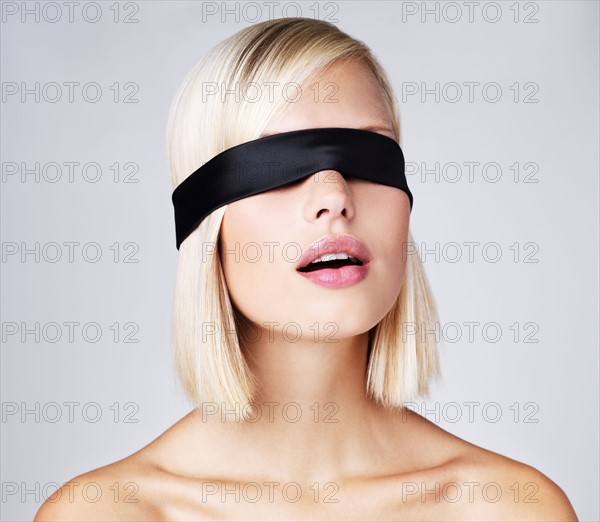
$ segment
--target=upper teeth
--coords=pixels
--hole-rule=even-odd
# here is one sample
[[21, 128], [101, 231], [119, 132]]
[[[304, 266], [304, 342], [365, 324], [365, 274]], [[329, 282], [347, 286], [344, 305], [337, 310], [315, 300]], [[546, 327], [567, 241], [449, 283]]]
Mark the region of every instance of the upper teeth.
[[359, 260], [345, 253], [338, 253], [334, 254], [327, 254], [320, 257], [314, 260], [311, 264], [321, 262], [325, 262], [334, 260], [349, 259], [353, 261], [354, 262], [359, 262]]

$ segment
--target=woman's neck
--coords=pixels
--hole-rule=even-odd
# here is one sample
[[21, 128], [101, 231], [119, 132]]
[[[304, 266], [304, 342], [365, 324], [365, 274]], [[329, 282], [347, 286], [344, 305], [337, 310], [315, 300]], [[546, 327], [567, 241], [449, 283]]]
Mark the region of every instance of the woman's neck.
[[368, 332], [352, 338], [340, 339], [335, 343], [290, 342], [272, 333], [272, 337], [261, 335], [262, 342], [242, 343], [246, 361], [258, 384], [253, 400], [254, 413], [245, 421], [239, 419], [239, 413], [248, 405], [237, 405], [233, 411], [224, 404], [206, 403], [185, 417], [159, 447], [166, 466], [176, 474], [198, 478], [210, 476], [250, 481], [260, 479], [264, 481], [296, 482], [308, 487], [316, 482], [323, 483], [357, 477], [385, 476], [401, 468], [411, 466], [413, 441], [404, 423], [414, 424], [413, 420], [397, 410], [385, 409], [366, 395], [366, 377], [369, 337]]
[[261, 335], [257, 342], [250, 343], [245, 341], [242, 348], [247, 364], [259, 385], [254, 397], [255, 402], [299, 403], [303, 406], [317, 403], [322, 404], [334, 402], [348, 411], [363, 408], [368, 402], [365, 395], [366, 375], [368, 356], [368, 332], [351, 338], [341, 339], [329, 339], [336, 342], [315, 342], [302, 338], [295, 342], [288, 341], [278, 332], [271, 332], [271, 336]]
[[383, 430], [384, 422], [380, 422], [391, 414], [366, 396], [366, 380], [368, 357], [369, 333], [331, 342], [316, 342], [302, 339], [292, 343], [274, 330], [268, 335], [260, 335], [257, 342], [243, 342], [243, 352], [248, 365], [258, 384], [253, 401], [254, 410], [248, 421], [237, 425], [236, 430], [244, 441], [245, 452], [254, 447], [267, 469], [277, 470], [278, 476], [289, 481], [329, 481], [333, 476], [358, 475], [368, 470], [372, 472], [385, 465], [383, 454], [379, 462], [377, 447], [384, 445], [389, 436]]

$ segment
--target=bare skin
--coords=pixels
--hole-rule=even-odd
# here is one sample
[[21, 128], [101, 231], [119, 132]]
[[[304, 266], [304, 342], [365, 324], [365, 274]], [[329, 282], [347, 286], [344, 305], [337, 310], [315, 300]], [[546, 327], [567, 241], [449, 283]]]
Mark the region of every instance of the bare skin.
[[[261, 386], [255, 398], [262, 414], [252, 422], [234, 422], [222, 409], [194, 410], [149, 444], [125, 459], [74, 478], [79, 487], [63, 486], [58, 495], [45, 503], [34, 520], [462, 520], [578, 520], [568, 498], [556, 484], [534, 468], [466, 442], [409, 410], [385, 409], [366, 396], [368, 332], [391, 307], [401, 288], [405, 270], [400, 246], [407, 238], [410, 211], [407, 195], [394, 188], [381, 186], [328, 171], [328, 177], [315, 175], [293, 185], [234, 202], [228, 206], [221, 230], [222, 247], [233, 248], [234, 242], [297, 242], [304, 248], [325, 235], [353, 234], [369, 246], [374, 264], [367, 278], [354, 286], [333, 290], [320, 287], [297, 275], [293, 265], [281, 257], [252, 263], [224, 257], [223, 264], [231, 299], [238, 311], [263, 331], [258, 340], [243, 342], [244, 356]], [[326, 72], [326, 80], [338, 84], [337, 103], [326, 105], [305, 97], [269, 125], [264, 134], [314, 127], [367, 127], [393, 138], [390, 116], [375, 79], [363, 65], [347, 63]], [[301, 325], [303, 337], [291, 344], [277, 328], [270, 337], [265, 322], [284, 324], [293, 321]], [[313, 323], [336, 322], [336, 345], [314, 339]], [[82, 498], [82, 486], [95, 481], [104, 495], [94, 504]], [[69, 489], [75, 493], [70, 502]]]

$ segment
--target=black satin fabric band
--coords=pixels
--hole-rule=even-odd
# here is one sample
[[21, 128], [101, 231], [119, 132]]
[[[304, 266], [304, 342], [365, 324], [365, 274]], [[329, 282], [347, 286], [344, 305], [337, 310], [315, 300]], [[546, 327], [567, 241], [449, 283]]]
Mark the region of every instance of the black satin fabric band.
[[393, 139], [375, 132], [348, 128], [313, 128], [281, 133], [253, 140], [233, 147], [218, 154], [195, 171], [174, 190], [172, 197], [175, 215], [177, 250], [188, 235], [213, 211], [228, 203], [297, 181], [322, 170], [334, 170], [345, 176], [355, 177], [397, 188], [407, 193], [412, 211], [413, 197], [406, 182], [404, 157], [400, 146]]

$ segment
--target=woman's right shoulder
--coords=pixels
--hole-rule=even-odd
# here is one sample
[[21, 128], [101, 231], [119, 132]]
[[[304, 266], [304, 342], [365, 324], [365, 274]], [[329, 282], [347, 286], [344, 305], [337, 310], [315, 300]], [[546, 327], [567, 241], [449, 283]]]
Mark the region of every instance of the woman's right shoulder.
[[69, 521], [77, 522], [88, 521], [128, 521], [157, 520], [161, 518], [156, 499], [160, 497], [161, 472], [135, 454], [116, 462], [79, 475], [66, 482], [43, 503], [34, 518], [34, 522]]
[[165, 470], [161, 463], [169, 460], [169, 447], [173, 446], [173, 441], [184, 428], [191, 414], [188, 414], [149, 444], [136, 452], [120, 460], [77, 476], [66, 482], [42, 504], [34, 518], [34, 522], [51, 521], [138, 521], [149, 520], [153, 521], [172, 518], [171, 507], [177, 504], [177, 495], [181, 485], [180, 478]]
[[187, 431], [187, 426], [192, 415], [192, 411], [173, 425], [149, 444], [136, 452], [120, 460], [77, 476], [66, 482], [42, 504], [34, 518], [34, 522], [51, 521], [134, 521], [171, 519], [173, 515], [172, 509], [177, 506], [179, 492], [182, 488], [182, 479], [168, 470], [165, 464], [172, 460], [173, 452], [181, 452], [180, 436]]

